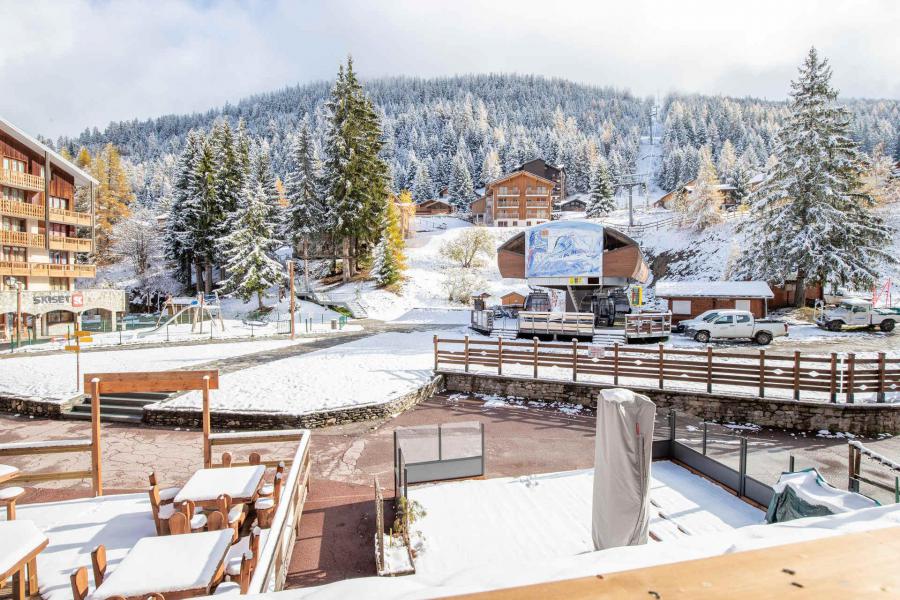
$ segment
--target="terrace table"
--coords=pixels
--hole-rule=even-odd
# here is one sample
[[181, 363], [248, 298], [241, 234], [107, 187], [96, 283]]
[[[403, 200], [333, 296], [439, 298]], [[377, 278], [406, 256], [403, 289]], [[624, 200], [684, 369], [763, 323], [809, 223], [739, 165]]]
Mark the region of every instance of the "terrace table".
[[228, 494], [231, 498], [233, 504], [252, 502], [256, 497], [265, 473], [266, 467], [262, 465], [237, 467], [201, 469], [195, 472], [184, 485], [174, 499], [176, 505], [191, 499], [198, 507], [209, 508], [215, 508], [217, 499], [221, 494]]
[[15, 478], [20, 473], [19, 469], [13, 466], [2, 464], [0, 464], [0, 484], [4, 483], [9, 480]]
[[143, 600], [151, 593], [159, 593], [169, 600], [209, 595], [213, 587], [222, 580], [224, 573], [224, 560], [231, 545], [233, 530], [227, 529], [217, 531], [142, 538], [136, 543], [125, 557], [106, 577], [101, 585], [89, 596], [89, 600], [102, 600], [115, 596], [121, 596], [127, 599]]
[[38, 594], [37, 583], [37, 573], [36, 556], [48, 545], [49, 540], [38, 528], [34, 522], [26, 520], [15, 520], [13, 521], [0, 521], [0, 582], [5, 581], [9, 576], [14, 575], [13, 598], [17, 600], [24, 600], [26, 596], [26, 567], [27, 573], [28, 595], [34, 595]]

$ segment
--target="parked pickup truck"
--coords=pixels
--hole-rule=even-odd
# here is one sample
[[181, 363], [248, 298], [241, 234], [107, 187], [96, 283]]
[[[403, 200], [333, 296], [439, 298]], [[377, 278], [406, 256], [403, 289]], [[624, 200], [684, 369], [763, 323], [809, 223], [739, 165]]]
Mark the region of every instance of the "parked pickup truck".
[[717, 339], [750, 339], [761, 345], [768, 345], [774, 338], [788, 335], [787, 324], [783, 322], [771, 320], [756, 320], [750, 311], [740, 310], [721, 310], [714, 319], [694, 326], [685, 332], [698, 342], [705, 343]]
[[690, 319], [680, 321], [673, 327], [673, 331], [677, 333], [683, 333], [692, 329], [697, 329], [698, 325], [714, 319], [724, 309], [715, 309], [713, 310], [708, 310]]
[[839, 331], [845, 327], [856, 328], [863, 327], [870, 328], [879, 327], [881, 331], [888, 332], [892, 331], [900, 317], [900, 310], [893, 308], [874, 308], [871, 302], [858, 298], [846, 298], [835, 308], [824, 310], [816, 321], [818, 326], [833, 331]]

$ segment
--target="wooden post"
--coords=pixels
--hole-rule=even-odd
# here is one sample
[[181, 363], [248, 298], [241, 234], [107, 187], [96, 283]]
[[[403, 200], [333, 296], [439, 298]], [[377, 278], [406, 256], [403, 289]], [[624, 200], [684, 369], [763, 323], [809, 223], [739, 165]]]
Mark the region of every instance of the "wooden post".
[[658, 346], [658, 385], [659, 389], [663, 389], [664, 385], [664, 345], [660, 342]]
[[292, 340], [295, 339], [295, 294], [294, 271], [294, 261], [289, 259], [288, 264], [289, 287], [290, 299], [290, 335]]
[[92, 433], [91, 450], [91, 457], [92, 463], [91, 467], [93, 492], [95, 496], [103, 496], [102, 475], [101, 442], [100, 419], [100, 381], [98, 377], [91, 380], [91, 429]]
[[572, 369], [573, 381], [577, 381], [577, 365], [578, 342], [577, 338], [573, 338], [572, 343]]
[[533, 376], [536, 380], [538, 377], [538, 359], [539, 351], [538, 349], [539, 345], [539, 341], [536, 335], [533, 339]]
[[613, 384], [618, 386], [619, 380], [619, 342], [614, 342], [613, 365]]
[[438, 368], [438, 337], [436, 334], [433, 337], [434, 353], [434, 370], [436, 371]]
[[760, 349], [759, 358], [759, 384], [758, 395], [761, 399], [765, 397], [765, 350]]
[[801, 355], [800, 351], [795, 351], [794, 354], [793, 379], [793, 394], [794, 400], [800, 400], [800, 369]]
[[831, 353], [830, 370], [830, 402], [836, 403], [837, 393], [836, 387], [837, 383], [837, 354], [834, 352]]
[[854, 403], [854, 388], [855, 366], [855, 353], [848, 353], [848, 361], [847, 386], [846, 399], [847, 403]]
[[885, 366], [886, 356], [884, 352], [878, 352], [878, 388], [876, 400], [879, 403], [885, 403], [885, 372], [886, 364]]
[[469, 335], [465, 335], [464, 342], [464, 371], [467, 372], [469, 371], [469, 351], [470, 353], [469, 344]]
[[502, 375], [503, 346], [503, 338], [498, 338], [498, 342], [497, 346], [498, 350], [497, 356], [498, 362], [497, 369], [498, 375]]
[[212, 465], [212, 460], [210, 438], [210, 431], [211, 427], [210, 418], [210, 399], [209, 376], [207, 375], [203, 377], [202, 406], [203, 411], [202, 416], [203, 444], [203, 458], [204, 468], [210, 468]]
[[706, 381], [707, 393], [712, 393], [712, 373], [713, 355], [711, 346], [707, 345], [707, 351], [706, 355], [707, 361], [707, 368]]

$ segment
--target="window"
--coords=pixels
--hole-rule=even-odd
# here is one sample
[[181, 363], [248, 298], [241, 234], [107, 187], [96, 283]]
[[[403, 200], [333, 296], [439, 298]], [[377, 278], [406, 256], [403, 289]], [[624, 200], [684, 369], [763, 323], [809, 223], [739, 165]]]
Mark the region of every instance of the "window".
[[63, 323], [69, 323], [74, 322], [74, 314], [68, 311], [53, 311], [46, 314], [46, 321], [48, 325]]
[[55, 197], [51, 196], [49, 204], [51, 208], [66, 210], [69, 210], [69, 200], [63, 198]]
[[732, 324], [733, 322], [733, 316], [731, 315], [725, 315], [716, 320], [715, 323], [719, 325], [728, 324]]
[[867, 312], [867, 307], [863, 306], [854, 306], [852, 312], [855, 313], [863, 313]]
[[12, 217], [2, 217], [2, 222], [0, 222], [0, 227], [3, 231], [22, 232], [26, 232], [26, 220]]
[[11, 290], [16, 290], [16, 283], [21, 283], [23, 291], [28, 289], [27, 277], [3, 276], [0, 280], [0, 290], [6, 289]]
[[497, 226], [500, 227], [505, 227], [507, 226], [507, 222], [505, 221], [497, 221]]
[[678, 315], [687, 315], [691, 314], [691, 301], [687, 300], [673, 300], [671, 304], [672, 304], [672, 313]]
[[68, 252], [62, 251], [50, 251], [49, 255], [51, 264], [69, 264], [68, 256]]
[[49, 284], [50, 290], [55, 291], [69, 291], [69, 280], [65, 278], [50, 277], [49, 280]]
[[751, 319], [749, 315], [737, 315], [736, 318], [736, 322], [740, 324], [744, 324], [749, 323]]
[[750, 311], [751, 309], [751, 301], [744, 299], [742, 300], [735, 300], [735, 309], [741, 310], [745, 310]]
[[69, 226], [62, 224], [54, 223], [50, 223], [50, 235], [57, 238], [74, 237], [69, 235]]
[[16, 172], [25, 173], [25, 162], [7, 157], [3, 157], [3, 169], [12, 171]]
[[25, 202], [26, 194], [24, 190], [14, 189], [16, 188], [3, 187], [1, 196], [3, 200], [13, 201], [20, 202]]
[[0, 257], [3, 261], [20, 262], [27, 262], [27, 249], [14, 246], [2, 246], [2, 250], [0, 250]]

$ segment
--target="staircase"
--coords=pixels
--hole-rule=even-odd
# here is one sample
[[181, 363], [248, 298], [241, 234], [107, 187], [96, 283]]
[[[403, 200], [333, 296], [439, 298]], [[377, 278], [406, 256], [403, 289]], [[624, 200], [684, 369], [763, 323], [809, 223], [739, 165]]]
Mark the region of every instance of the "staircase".
[[505, 340], [516, 340], [518, 336], [518, 329], [511, 329], [493, 328], [488, 336], [495, 338], [501, 338]]
[[611, 346], [616, 343], [625, 344], [627, 341], [625, 336], [624, 329], [595, 329], [592, 343], [598, 345]]
[[[100, 396], [100, 422], [139, 424], [142, 422], [144, 406], [169, 398], [169, 393], [134, 392]], [[67, 411], [63, 412], [61, 416], [66, 419], [77, 420], [91, 420], [91, 399], [89, 395], [85, 395], [79, 404], [75, 404]]]

